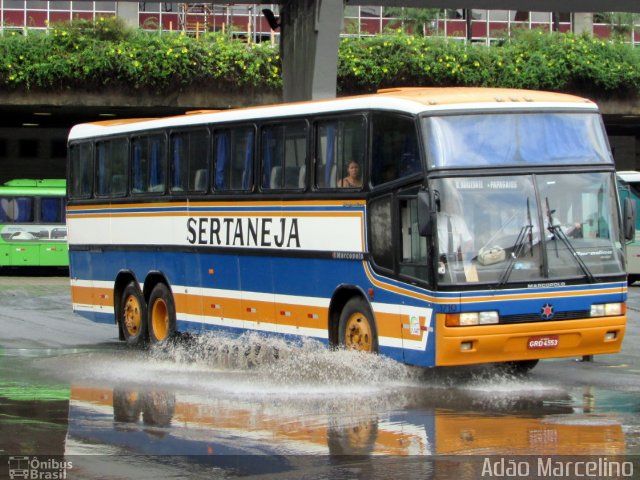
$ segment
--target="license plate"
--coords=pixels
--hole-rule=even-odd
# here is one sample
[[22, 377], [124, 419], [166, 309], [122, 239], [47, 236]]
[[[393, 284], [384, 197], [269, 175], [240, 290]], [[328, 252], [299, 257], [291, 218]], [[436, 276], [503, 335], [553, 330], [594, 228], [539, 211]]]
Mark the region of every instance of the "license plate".
[[528, 349], [553, 349], [559, 346], [559, 339], [557, 335], [549, 335], [547, 336], [539, 336], [529, 337], [527, 347], [528, 345]]

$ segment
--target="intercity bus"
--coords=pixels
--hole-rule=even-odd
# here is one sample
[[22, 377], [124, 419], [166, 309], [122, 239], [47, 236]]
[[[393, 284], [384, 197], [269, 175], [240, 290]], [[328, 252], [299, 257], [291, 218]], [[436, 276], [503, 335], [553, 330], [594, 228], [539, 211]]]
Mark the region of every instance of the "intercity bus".
[[[640, 172], [634, 171], [617, 171], [619, 195], [622, 202], [628, 197], [633, 203], [637, 212], [640, 205]], [[626, 247], [627, 253], [626, 260], [626, 264], [629, 286], [640, 279], [640, 231], [638, 228], [638, 221], [640, 220], [636, 214], [636, 228], [634, 238], [627, 242]]]
[[[221, 336], [252, 332], [281, 336], [293, 342], [310, 337], [327, 345], [380, 353], [403, 362], [424, 367], [500, 363], [526, 372], [541, 359], [619, 352], [625, 331], [627, 290], [624, 243], [633, 226], [618, 200], [613, 161], [599, 112], [593, 102], [571, 95], [521, 90], [466, 88], [398, 88], [361, 96], [225, 111], [201, 111], [163, 119], [118, 120], [77, 125], [69, 133], [68, 223], [73, 310], [95, 321], [117, 323], [121, 339], [132, 345], [163, 342], [184, 332], [217, 331]], [[361, 176], [347, 182], [352, 171]]]
[[0, 185], [0, 266], [5, 267], [25, 266], [68, 267], [67, 229], [65, 221], [66, 179], [15, 179]]

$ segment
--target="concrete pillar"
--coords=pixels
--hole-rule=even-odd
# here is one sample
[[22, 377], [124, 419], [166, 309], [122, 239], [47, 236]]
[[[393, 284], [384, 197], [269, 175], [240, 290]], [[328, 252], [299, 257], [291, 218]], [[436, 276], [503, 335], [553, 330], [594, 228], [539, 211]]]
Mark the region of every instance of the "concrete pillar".
[[139, 21], [138, 2], [116, 1], [116, 15], [125, 21], [128, 26], [135, 28], [139, 28]]
[[283, 77], [283, 98], [285, 102], [300, 101], [315, 99], [334, 98], [336, 95], [339, 36], [342, 26], [344, 4], [343, 0], [285, 0], [281, 5], [280, 13], [282, 73]]
[[593, 34], [593, 13], [583, 12], [574, 12], [572, 15], [572, 31], [577, 34], [584, 33]]

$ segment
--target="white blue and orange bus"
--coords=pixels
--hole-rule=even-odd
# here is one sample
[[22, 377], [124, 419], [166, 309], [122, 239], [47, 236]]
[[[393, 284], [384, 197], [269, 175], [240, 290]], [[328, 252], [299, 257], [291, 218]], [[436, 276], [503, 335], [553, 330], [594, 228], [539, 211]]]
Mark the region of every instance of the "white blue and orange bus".
[[[96, 321], [117, 323], [121, 339], [131, 344], [162, 342], [185, 331], [212, 330], [231, 335], [255, 332], [292, 339], [312, 338], [327, 344], [380, 353], [409, 364], [429, 367], [504, 362], [526, 371], [540, 359], [619, 352], [625, 331], [627, 290], [624, 250], [625, 225], [617, 193], [614, 165], [599, 112], [593, 102], [570, 95], [520, 90], [447, 88], [409, 88], [382, 91], [369, 95], [228, 111], [201, 111], [169, 118], [98, 122], [74, 126], [69, 135], [68, 222], [73, 310]], [[360, 178], [346, 181], [353, 170]]]

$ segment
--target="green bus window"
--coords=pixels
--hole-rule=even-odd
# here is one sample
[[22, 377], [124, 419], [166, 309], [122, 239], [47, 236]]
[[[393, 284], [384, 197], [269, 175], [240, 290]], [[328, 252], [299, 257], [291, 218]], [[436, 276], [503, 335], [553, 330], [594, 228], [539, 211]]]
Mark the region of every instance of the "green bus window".
[[58, 197], [53, 197], [51, 198], [42, 198], [40, 202], [41, 211], [40, 215], [40, 219], [42, 223], [63, 223], [63, 217], [64, 203], [62, 198]]
[[8, 223], [34, 223], [34, 199], [30, 197], [15, 197], [11, 199], [7, 199], [8, 206], [7, 210], [8, 214]]

